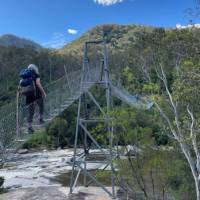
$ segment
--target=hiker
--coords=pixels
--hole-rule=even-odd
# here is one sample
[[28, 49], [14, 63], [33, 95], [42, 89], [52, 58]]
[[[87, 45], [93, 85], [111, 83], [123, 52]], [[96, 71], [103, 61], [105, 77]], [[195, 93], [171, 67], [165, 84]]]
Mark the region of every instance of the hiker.
[[20, 80], [21, 91], [23, 92], [21, 92], [26, 98], [26, 103], [28, 114], [27, 118], [28, 126], [28, 133], [32, 134], [33, 132], [34, 134], [34, 130], [32, 126], [32, 125], [35, 109], [35, 105], [37, 104], [39, 108], [39, 123], [42, 124], [44, 123], [43, 117], [44, 107], [44, 100], [43, 100], [46, 96], [46, 94], [40, 82], [40, 78], [39, 71], [36, 65], [32, 64], [30, 64], [27, 69], [22, 70], [22, 71], [20, 75], [22, 78], [21, 82]]

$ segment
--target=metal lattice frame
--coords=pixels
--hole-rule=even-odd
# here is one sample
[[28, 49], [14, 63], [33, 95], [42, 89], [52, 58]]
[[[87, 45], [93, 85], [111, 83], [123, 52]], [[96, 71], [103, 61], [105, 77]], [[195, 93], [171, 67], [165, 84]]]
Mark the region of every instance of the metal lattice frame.
[[[17, 102], [14, 101], [0, 108], [0, 116], [3, 116], [0, 119], [0, 163], [6, 161], [9, 152], [14, 152], [18, 150], [31, 136], [31, 135], [27, 133], [27, 122], [28, 108], [33, 104], [25, 105], [22, 97], [17, 91]], [[59, 115], [78, 99], [81, 94], [79, 91], [80, 87], [81, 77], [81, 70], [76, 71], [68, 73], [66, 67], [64, 66], [65, 71], [65, 75], [58, 79], [52, 82], [45, 86], [45, 88], [47, 95], [45, 99], [45, 105], [44, 116], [45, 123], [41, 126], [38, 122], [39, 110], [36, 105], [35, 114], [33, 118], [33, 129], [37, 130], [41, 129]], [[94, 75], [90, 78], [90, 82], [95, 82], [97, 79], [97, 75], [100, 74], [95, 67], [90, 69], [90, 73]], [[83, 91], [89, 90], [92, 84], [88, 84]]]
[[[77, 181], [81, 171], [83, 172], [84, 176], [84, 186], [89, 186], [93, 182], [94, 182], [113, 198], [115, 198], [115, 184], [113, 160], [114, 160], [113, 145], [113, 126], [109, 114], [112, 108], [111, 82], [110, 81], [109, 75], [108, 58], [107, 49], [104, 41], [91, 41], [85, 43], [84, 50], [84, 57], [82, 71], [82, 75], [80, 89], [81, 94], [79, 98], [77, 117], [77, 121], [76, 128], [74, 146], [74, 153], [72, 163], [72, 168], [70, 188], [70, 193], [73, 193], [77, 183]], [[89, 74], [85, 73], [90, 67], [90, 62], [88, 58], [88, 49], [89, 45], [102, 45], [102, 54], [103, 56], [101, 65], [101, 73], [99, 78], [96, 82], [92, 83], [100, 87], [104, 86], [105, 90], [106, 106], [106, 112], [103, 109], [93, 95], [92, 92], [88, 91], [83, 92], [84, 88], [88, 84], [88, 78]], [[105, 157], [104, 167], [103, 170], [105, 170], [109, 165], [111, 169], [111, 176], [112, 190], [111, 192], [95, 177], [97, 176], [92, 174], [87, 170], [87, 165], [89, 162], [87, 158], [89, 154], [88, 146], [87, 142], [89, 138], [95, 146]], [[105, 151], [95, 139], [87, 128], [87, 126], [92, 123], [103, 123], [107, 126], [107, 130], [109, 134], [109, 152]], [[89, 116], [89, 110], [88, 110], [85, 102], [86, 96], [92, 101], [100, 112], [103, 117], [100, 119], [94, 118], [90, 119]], [[77, 151], [77, 146], [78, 138], [82, 136], [79, 134], [83, 134], [84, 141], [83, 142], [84, 152], [80, 155]], [[75, 177], [75, 170], [79, 171]], [[84, 112], [80, 112], [83, 110], [84, 108]]]

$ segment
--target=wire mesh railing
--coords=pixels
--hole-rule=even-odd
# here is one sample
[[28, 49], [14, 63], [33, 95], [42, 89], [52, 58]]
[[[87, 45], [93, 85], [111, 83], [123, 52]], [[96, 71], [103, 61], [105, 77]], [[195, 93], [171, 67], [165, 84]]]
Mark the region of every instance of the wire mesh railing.
[[[3, 158], [8, 150], [16, 150], [29, 137], [27, 129], [28, 123], [27, 121], [31, 111], [33, 115], [32, 123], [33, 129], [39, 129], [48, 123], [61, 113], [75, 101], [81, 95], [80, 88], [80, 84], [82, 73], [81, 69], [68, 74], [53, 82], [45, 86], [45, 90], [47, 94], [47, 98], [43, 99], [44, 103], [44, 113], [43, 111], [44, 125], [39, 125], [40, 111], [37, 100], [36, 101], [28, 105], [25, 104], [24, 96], [19, 98], [19, 102], [16, 106], [16, 102], [11, 103], [0, 108], [0, 116], [2, 116], [0, 120], [0, 156]], [[98, 72], [99, 68], [95, 67], [90, 70], [90, 76], [86, 75], [83, 77], [87, 78], [87, 83], [84, 87], [83, 92], [88, 89], [92, 86], [94, 82], [98, 80], [100, 72]], [[18, 104], [18, 109], [16, 108]]]
[[[27, 120], [29, 116], [31, 108], [34, 114], [33, 121], [33, 125], [34, 129], [39, 129], [43, 127], [39, 124], [40, 112], [39, 107], [36, 102], [31, 103], [33, 104], [25, 105], [24, 98], [20, 98], [19, 104], [17, 110], [16, 102], [12, 102], [6, 105], [1, 107], [0, 112], [0, 116], [3, 116], [0, 120], [0, 151], [1, 155], [5, 154], [9, 149], [16, 149], [30, 136], [27, 132]], [[45, 121], [44, 125], [48, 123], [53, 119], [61, 113], [75, 101], [80, 95], [80, 84], [82, 72], [81, 70], [78, 70], [65, 75], [57, 80], [52, 82], [45, 86], [47, 96], [44, 100], [45, 109], [44, 110], [43, 117]], [[150, 103], [148, 105], [144, 100], [137, 96], [129, 94], [123, 87], [112, 80], [112, 90], [113, 94], [125, 102], [132, 106], [139, 107], [149, 107]], [[94, 68], [85, 70], [83, 75], [85, 84], [83, 90], [82, 88], [82, 93], [90, 88], [96, 81], [100, 80], [100, 66], [98, 66], [93, 63]]]
[[129, 105], [137, 108], [146, 109], [148, 110], [149, 109], [153, 106], [153, 102], [148, 98], [144, 96], [141, 96], [137, 94], [132, 94], [127, 91], [120, 83], [115, 81], [116, 80], [112, 80], [111, 84], [112, 90], [112, 94], [117, 97], [123, 102], [127, 103]]

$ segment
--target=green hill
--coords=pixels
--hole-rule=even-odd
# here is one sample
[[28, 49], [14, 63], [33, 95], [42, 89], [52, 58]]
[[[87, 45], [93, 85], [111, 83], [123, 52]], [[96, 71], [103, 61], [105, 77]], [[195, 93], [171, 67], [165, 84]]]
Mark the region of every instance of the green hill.
[[[128, 68], [133, 72], [134, 76], [135, 87], [131, 89], [139, 92], [143, 88], [143, 84], [135, 84], [138, 83], [143, 83], [142, 76], [144, 72], [150, 71], [154, 64], [152, 58], [165, 54], [165, 63], [168, 69], [168, 72], [172, 71], [175, 66], [183, 60], [190, 58], [200, 52], [200, 30], [194, 28], [181, 30], [158, 28], [148, 26], [128, 25], [109, 25], [103, 25], [95, 27], [84, 34], [81, 37], [58, 50], [42, 49], [39, 52], [34, 45], [27, 45], [30, 44], [36, 44], [28, 40], [20, 39], [13, 39], [13, 43], [8, 38], [18, 38], [8, 35], [3, 37], [3, 41], [7, 41], [7, 45], [2, 46], [0, 49], [0, 96], [7, 96], [3, 99], [9, 99], [10, 94], [14, 95], [16, 90], [19, 78], [18, 75], [20, 70], [32, 62], [39, 66], [43, 82], [46, 83], [59, 77], [64, 74], [64, 64], [66, 65], [69, 71], [75, 70], [81, 67], [82, 60], [83, 46], [84, 42], [88, 40], [94, 40], [104, 38], [109, 49], [109, 64], [114, 71], [117, 79], [122, 79], [123, 69]], [[9, 46], [8, 44], [18, 44], [21, 41], [25, 42], [24, 45]], [[2, 36], [0, 42], [2, 41]]]
[[18, 48], [20, 48], [31, 47], [36, 49], [39, 50], [43, 47], [42, 46], [38, 44], [37, 43], [27, 39], [18, 37], [14, 35], [10, 34], [7, 34], [0, 36], [0, 46], [6, 46], [6, 47], [10, 46], [14, 46]]
[[78, 39], [66, 45], [61, 49], [59, 51], [60, 53], [65, 54], [70, 52], [75, 54], [81, 52], [85, 41], [92, 40], [97, 40], [106, 39], [107, 44], [111, 47], [114, 48], [123, 48], [127, 45], [126, 44], [130, 42], [129, 40], [134, 40], [134, 35], [143, 32], [151, 33], [155, 28], [153, 27], [147, 26], [127, 25], [123, 25], [110, 24], [106, 25], [100, 25], [90, 30], [84, 34]]

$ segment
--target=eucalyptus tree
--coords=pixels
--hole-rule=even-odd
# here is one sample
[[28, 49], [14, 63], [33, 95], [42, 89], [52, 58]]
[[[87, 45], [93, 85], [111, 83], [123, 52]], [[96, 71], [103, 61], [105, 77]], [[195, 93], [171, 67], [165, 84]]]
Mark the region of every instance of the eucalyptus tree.
[[[195, 39], [194, 35], [189, 30], [182, 33], [180, 38], [180, 32], [173, 32], [178, 35], [170, 46], [169, 40], [166, 44], [164, 41], [169, 37], [171, 33], [167, 34], [160, 42], [159, 46], [152, 54], [153, 65], [152, 68], [153, 73], [149, 74], [152, 79], [145, 84], [148, 85], [154, 84], [154, 88], [149, 87], [151, 97], [158, 111], [163, 118], [165, 123], [167, 126], [172, 139], [179, 145], [181, 151], [186, 159], [192, 174], [195, 184], [197, 200], [200, 200], [200, 148], [199, 150], [200, 139], [199, 135], [200, 131], [199, 121], [200, 115], [200, 97], [199, 93], [200, 89], [200, 61], [198, 57], [199, 48], [196, 44], [195, 51], [192, 45], [187, 45], [187, 42], [193, 43]], [[172, 51], [171, 60], [166, 59], [170, 54]], [[181, 48], [184, 46], [189, 48], [186, 50]], [[151, 77], [156, 75], [156, 79]], [[156, 86], [157, 90], [154, 90]]]

